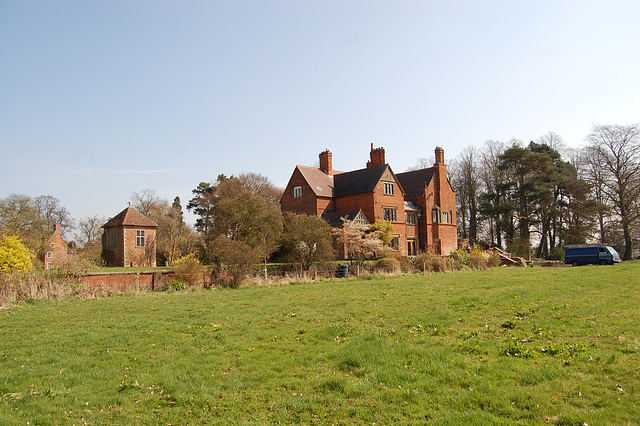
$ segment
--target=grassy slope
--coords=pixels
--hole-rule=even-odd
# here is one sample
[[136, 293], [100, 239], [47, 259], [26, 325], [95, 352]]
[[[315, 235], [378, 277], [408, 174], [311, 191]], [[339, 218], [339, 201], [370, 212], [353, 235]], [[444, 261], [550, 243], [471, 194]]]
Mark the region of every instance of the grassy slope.
[[489, 271], [359, 280], [342, 280], [286, 286], [177, 293], [150, 293], [86, 301], [36, 302], [0, 312], [0, 424], [68, 424], [245, 424], [291, 423], [352, 424], [511, 424], [516, 421], [526, 424], [635, 424], [640, 416], [640, 262], [628, 262], [610, 267], [501, 269]]

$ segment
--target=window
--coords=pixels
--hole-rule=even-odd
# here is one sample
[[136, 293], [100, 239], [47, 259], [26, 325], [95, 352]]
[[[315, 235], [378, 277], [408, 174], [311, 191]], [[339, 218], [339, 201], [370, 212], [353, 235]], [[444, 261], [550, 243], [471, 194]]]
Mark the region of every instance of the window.
[[115, 248], [116, 246], [116, 232], [115, 230], [111, 230], [109, 233], [108, 237], [109, 241], [109, 247], [111, 248]]
[[394, 195], [394, 184], [392, 183], [384, 183], [384, 194], [387, 195]]
[[302, 197], [302, 187], [300, 186], [295, 186], [293, 190], [293, 194], [294, 198], [298, 198]]
[[50, 247], [53, 248], [55, 248], [55, 244], [53, 241], [51, 244], [50, 242]]
[[435, 208], [432, 211], [432, 223], [437, 224], [435, 223], [439, 223], [439, 210]]
[[49, 270], [51, 270], [53, 267], [51, 262], [48, 262], [47, 265], [46, 269]]
[[395, 250], [399, 250], [399, 236], [393, 236], [392, 239], [391, 243], [391, 247]]
[[410, 240], [407, 240], [407, 255], [409, 256], [413, 256], [417, 254], [416, 249], [416, 241], [412, 239], [408, 239]]
[[407, 213], [407, 224], [412, 225], [416, 225], [417, 223], [417, 217], [416, 213], [412, 212], [408, 212], [410, 213]]
[[49, 251], [47, 253], [47, 258], [52, 258], [53, 256], [52, 257], [52, 253], [53, 252]]
[[395, 222], [397, 221], [397, 211], [395, 207], [383, 207], [383, 219], [384, 221]]
[[442, 222], [445, 223], [450, 223], [449, 221], [448, 212], [442, 212]]
[[136, 247], [144, 247], [145, 245], [145, 230], [136, 230]]

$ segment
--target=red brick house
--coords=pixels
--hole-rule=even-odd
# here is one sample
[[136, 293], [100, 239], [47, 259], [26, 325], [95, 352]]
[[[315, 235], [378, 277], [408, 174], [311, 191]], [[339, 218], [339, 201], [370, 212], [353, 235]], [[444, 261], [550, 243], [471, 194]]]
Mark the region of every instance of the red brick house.
[[413, 255], [425, 250], [438, 254], [448, 255], [457, 248], [457, 234], [455, 204], [455, 194], [447, 178], [443, 148], [436, 148], [436, 162], [433, 167], [405, 173], [395, 174], [385, 160], [385, 149], [372, 147], [366, 168], [349, 172], [339, 172], [332, 169], [332, 153], [327, 150], [319, 154], [320, 168], [296, 166], [281, 199], [281, 210], [322, 216], [335, 225], [335, 218], [343, 215], [349, 217], [360, 211], [370, 223], [381, 221], [391, 222], [394, 228], [392, 245], [404, 254]]
[[44, 264], [44, 268], [47, 270], [54, 269], [58, 269], [63, 261], [67, 254], [67, 244], [61, 236], [61, 232], [60, 225], [56, 225], [53, 233], [46, 243], [45, 247]]
[[106, 266], [119, 266], [123, 267], [144, 266], [156, 266], [156, 232], [157, 224], [133, 208], [129, 206], [102, 226], [104, 230], [102, 237], [102, 253]]

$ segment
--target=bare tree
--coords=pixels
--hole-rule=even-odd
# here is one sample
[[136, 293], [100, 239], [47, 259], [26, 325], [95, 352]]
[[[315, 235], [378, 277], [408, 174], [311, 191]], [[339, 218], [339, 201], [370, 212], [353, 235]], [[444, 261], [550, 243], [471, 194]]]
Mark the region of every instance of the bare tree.
[[461, 220], [460, 227], [462, 238], [468, 238], [473, 244], [478, 241], [479, 218], [478, 207], [478, 200], [481, 184], [479, 165], [480, 154], [477, 148], [470, 146], [465, 148], [459, 156], [452, 163], [450, 173], [453, 187], [456, 192], [456, 200], [458, 204], [458, 214]]
[[80, 219], [76, 228], [78, 234], [77, 239], [78, 245], [81, 247], [86, 247], [96, 243], [100, 239], [102, 227], [107, 221], [105, 217], [96, 216]]
[[620, 220], [625, 246], [623, 260], [631, 260], [633, 252], [632, 224], [640, 218], [640, 124], [628, 125], [594, 125], [592, 132], [587, 137], [588, 145], [586, 149], [594, 167], [602, 173], [603, 179], [600, 188], [606, 200], [608, 200], [614, 211]]
[[129, 200], [132, 202], [134, 208], [144, 215], [150, 217], [154, 215], [154, 210], [158, 209], [159, 207], [163, 207], [167, 204], [166, 200], [161, 199], [155, 190], [147, 189], [143, 189], [139, 192], [133, 192]]

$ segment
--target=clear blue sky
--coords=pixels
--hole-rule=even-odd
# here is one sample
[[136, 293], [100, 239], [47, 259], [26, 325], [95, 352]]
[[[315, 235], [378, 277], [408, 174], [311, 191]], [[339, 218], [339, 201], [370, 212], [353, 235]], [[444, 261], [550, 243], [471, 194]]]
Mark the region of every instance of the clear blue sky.
[[640, 119], [640, 0], [567, 1], [251, 0], [158, 1], [154, 0], [0, 0], [0, 198], [12, 193], [55, 196], [75, 219], [94, 215], [113, 216], [126, 206], [131, 193], [148, 187], [170, 200], [178, 194], [185, 205], [199, 182], [249, 171], [258, 172], [284, 187], [296, 164], [313, 165], [322, 149], [331, 149], [336, 170], [364, 168], [371, 143], [386, 148], [386, 159], [397, 173], [405, 170], [422, 157], [431, 157], [436, 146], [443, 146], [448, 160], [469, 145], [481, 146], [486, 139], [529, 141], [553, 130], [572, 146], [580, 145], [594, 123], [639, 123]]

